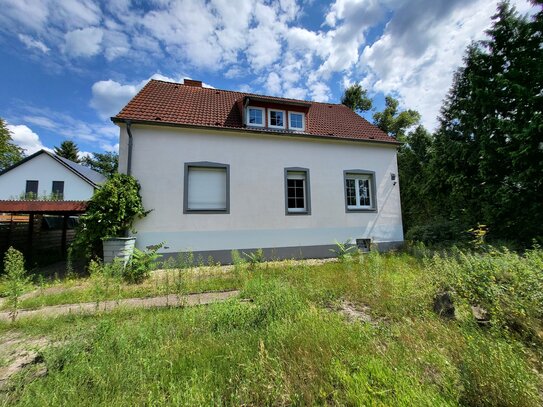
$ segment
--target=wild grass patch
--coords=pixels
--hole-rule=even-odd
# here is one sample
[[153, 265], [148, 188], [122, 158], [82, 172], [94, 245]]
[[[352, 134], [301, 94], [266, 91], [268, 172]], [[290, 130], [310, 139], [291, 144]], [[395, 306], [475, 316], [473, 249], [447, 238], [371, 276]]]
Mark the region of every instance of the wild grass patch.
[[[432, 298], [442, 287], [444, 268], [450, 267], [460, 273], [479, 273], [478, 259], [471, 263], [477, 270], [468, 269], [454, 256], [439, 260], [420, 260], [408, 254], [372, 254], [345, 261], [313, 265], [261, 265], [250, 271], [242, 265], [232, 273], [242, 290], [239, 298], [207, 306], [148, 310], [120, 310], [92, 316], [67, 316], [54, 319], [28, 319], [0, 325], [0, 334], [15, 329], [35, 336], [45, 332], [65, 344], [42, 353], [49, 374], [23, 386], [15, 379], [15, 389], [3, 396], [2, 405], [56, 405], [107, 406], [162, 405], [166, 406], [221, 405], [414, 405], [426, 406], [471, 405], [541, 406], [540, 345], [525, 340], [524, 336], [512, 335], [506, 325], [496, 324], [491, 329], [479, 327], [465, 312], [456, 320], [444, 320], [432, 312]], [[350, 320], [326, 306], [332, 302], [343, 300], [364, 304], [376, 319], [372, 324]], [[497, 273], [500, 268], [512, 274], [521, 266], [526, 274], [539, 267], [538, 259], [506, 258], [509, 254], [502, 253], [485, 268]], [[197, 277], [202, 286], [219, 276], [210, 274]], [[538, 304], [531, 294], [530, 301], [521, 295], [519, 303]], [[456, 276], [466, 284], [475, 284], [478, 279]], [[457, 295], [460, 307], [469, 298]], [[529, 265], [511, 266], [527, 260]], [[478, 287], [464, 288], [476, 293]], [[506, 290], [508, 298], [516, 298]]]

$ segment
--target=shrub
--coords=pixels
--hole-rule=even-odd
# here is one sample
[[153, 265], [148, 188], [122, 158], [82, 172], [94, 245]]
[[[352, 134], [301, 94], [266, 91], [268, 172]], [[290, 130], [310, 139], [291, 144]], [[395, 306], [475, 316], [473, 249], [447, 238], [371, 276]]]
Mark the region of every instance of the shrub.
[[458, 250], [447, 256], [435, 256], [430, 263], [436, 276], [441, 276], [441, 289], [452, 289], [458, 299], [462, 300], [471, 305], [481, 306], [489, 312], [492, 324], [498, 327], [505, 327], [524, 336], [537, 337], [543, 315], [543, 250], [536, 248], [528, 251], [523, 255], [510, 252], [506, 249], [498, 250], [491, 248], [486, 254], [476, 253], [465, 253]]
[[338, 259], [342, 262], [352, 260], [353, 255], [357, 252], [357, 247], [352, 245], [348, 239], [347, 241], [343, 242], [335, 242], [336, 246], [334, 249], [330, 249], [331, 252], [335, 254]]
[[140, 283], [149, 277], [156, 261], [160, 256], [157, 252], [165, 243], [161, 243], [152, 247], [147, 251], [143, 251], [135, 248], [129, 264], [124, 268], [123, 277], [127, 282], [135, 284]]
[[459, 226], [458, 222], [440, 219], [436, 219], [431, 222], [426, 224], [412, 226], [407, 232], [405, 237], [407, 241], [421, 242], [428, 244], [443, 244], [443, 243], [459, 241], [466, 238], [466, 235], [463, 228]]
[[238, 272], [242, 271], [244, 267], [247, 262], [240, 254], [239, 251], [235, 249], [231, 251], [231, 257], [232, 263], [236, 272]]
[[147, 215], [149, 211], [145, 211], [140, 194], [140, 185], [134, 177], [123, 174], [115, 174], [95, 192], [88, 205], [86, 213], [81, 216], [73, 245], [86, 255], [102, 256], [101, 242], [103, 238], [118, 237], [123, 236], [133, 227], [134, 221]]
[[243, 254], [247, 260], [251, 269], [256, 269], [257, 265], [264, 262], [264, 254], [263, 249], [260, 248], [252, 252], [249, 253], [243, 252]]
[[4, 268], [7, 291], [7, 303], [10, 308], [10, 313], [12, 321], [15, 321], [17, 315], [20, 297], [24, 290], [24, 288], [28, 281], [24, 264], [24, 258], [22, 253], [12, 247], [10, 247], [6, 252], [4, 258]]

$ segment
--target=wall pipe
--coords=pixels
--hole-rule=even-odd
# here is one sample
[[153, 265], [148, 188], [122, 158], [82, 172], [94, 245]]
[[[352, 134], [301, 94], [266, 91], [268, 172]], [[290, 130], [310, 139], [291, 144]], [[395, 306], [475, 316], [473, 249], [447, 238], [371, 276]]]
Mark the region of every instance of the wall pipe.
[[131, 129], [131, 122], [130, 120], [126, 120], [126, 127], [129, 139], [128, 141], [128, 145], [127, 166], [127, 175], [131, 175], [131, 165], [132, 159], [133, 139]]

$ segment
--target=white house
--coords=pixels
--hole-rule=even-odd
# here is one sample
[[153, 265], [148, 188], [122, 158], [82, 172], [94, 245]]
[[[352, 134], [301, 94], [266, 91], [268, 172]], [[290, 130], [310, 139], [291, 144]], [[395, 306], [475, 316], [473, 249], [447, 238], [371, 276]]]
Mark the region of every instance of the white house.
[[73, 201], [85, 201], [91, 198], [96, 188], [105, 181], [105, 176], [91, 169], [64, 158], [55, 155], [44, 150], [40, 150], [1, 172], [0, 173], [0, 200], [10, 200], [50, 198]]
[[186, 81], [182, 84], [151, 80], [112, 121], [120, 126], [120, 144], [119, 171], [131, 174], [139, 180], [144, 207], [153, 211], [136, 224], [138, 248], [165, 242], [164, 253], [193, 252], [206, 258], [211, 255], [216, 260], [229, 262], [231, 249], [244, 251], [262, 247], [269, 257], [329, 257], [336, 241], [349, 241], [365, 247], [370, 243], [384, 249], [401, 244], [403, 236], [397, 164], [398, 142], [343, 105], [303, 101], [206, 88], [198, 81]]

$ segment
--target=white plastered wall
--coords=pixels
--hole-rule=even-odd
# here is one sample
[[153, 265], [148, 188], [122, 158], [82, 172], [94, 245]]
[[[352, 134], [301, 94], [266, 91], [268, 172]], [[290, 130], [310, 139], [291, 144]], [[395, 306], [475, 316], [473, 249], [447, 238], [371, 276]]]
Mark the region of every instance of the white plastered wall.
[[[144, 207], [153, 211], [146, 217], [136, 223], [139, 248], [165, 241], [164, 252], [220, 250], [327, 245], [350, 239], [369, 238], [376, 243], [403, 241], [403, 236], [398, 178], [391, 180], [391, 173], [397, 174], [396, 146], [373, 143], [326, 140], [288, 136], [155, 126], [132, 125], [133, 142], [132, 173], [141, 183]], [[183, 214], [183, 182], [184, 162], [210, 161], [230, 165], [230, 214]], [[343, 170], [360, 169], [376, 172], [378, 212], [346, 213]], [[286, 216], [285, 210], [284, 172], [285, 167], [302, 167], [310, 169], [311, 215]], [[122, 125], [120, 145], [120, 172], [126, 172], [128, 136]]]
[[52, 192], [52, 181], [64, 181], [64, 200], [87, 200], [91, 198], [94, 191], [94, 187], [51, 157], [46, 154], [41, 154], [25, 162], [0, 176], [0, 199], [19, 199], [21, 194], [25, 194], [26, 184], [26, 180], [38, 180], [38, 195], [41, 196], [45, 195], [49, 196]]

